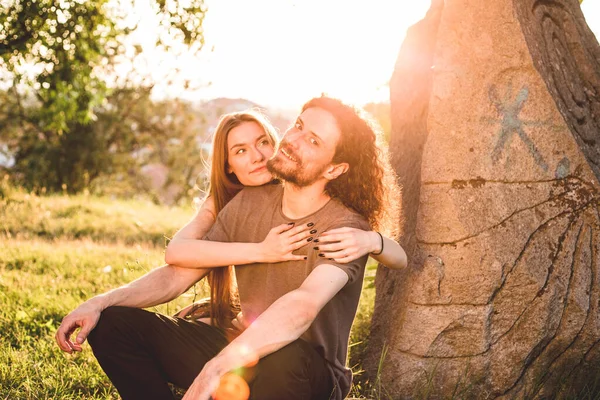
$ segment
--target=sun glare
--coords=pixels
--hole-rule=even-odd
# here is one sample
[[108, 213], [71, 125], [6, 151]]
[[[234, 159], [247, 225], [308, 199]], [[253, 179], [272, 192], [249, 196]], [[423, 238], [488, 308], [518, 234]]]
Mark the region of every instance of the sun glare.
[[206, 20], [206, 42], [214, 47], [209, 75], [214, 76], [214, 90], [250, 98], [260, 102], [284, 106], [297, 106], [310, 97], [325, 92], [355, 102], [368, 102], [387, 95], [387, 82], [392, 71], [397, 53], [408, 26], [423, 16], [429, 5], [429, 1], [395, 2], [380, 0], [366, 2], [335, 0], [324, 1], [316, 0], [293, 1], [267, 0], [246, 1], [240, 0], [213, 0], [208, 3], [209, 13]]
[[[192, 80], [200, 89], [183, 93], [179, 85], [165, 85], [158, 89], [167, 95], [182, 95], [191, 99], [219, 97], [242, 97], [270, 107], [297, 107], [310, 97], [324, 92], [359, 104], [388, 98], [387, 82], [392, 72], [396, 56], [407, 28], [424, 16], [430, 1], [396, 2], [385, 0], [373, 0], [369, 2], [334, 0], [305, 0], [301, 1], [281, 0], [206, 0], [208, 11], [204, 24], [206, 44], [201, 55], [197, 57], [183, 55], [177, 58], [154, 53], [144, 65], [137, 65], [138, 70], [146, 68], [155, 76], [163, 76], [168, 69], [179, 68], [179, 78]], [[154, 24], [144, 17], [143, 24], [137, 39], [143, 43], [146, 51], [151, 48], [154, 41], [152, 31]], [[143, 7], [146, 0], [137, 0], [136, 7]]]
[[[157, 24], [152, 21], [148, 0], [135, 0], [141, 27], [134, 39], [141, 43], [148, 55], [134, 66], [124, 67], [147, 71], [162, 83], [155, 91], [158, 96], [180, 96], [193, 100], [221, 97], [244, 98], [272, 108], [296, 108], [307, 99], [323, 92], [357, 104], [389, 99], [387, 84], [392, 73], [396, 57], [407, 29], [424, 16], [430, 4], [429, 0], [404, 1], [372, 0], [368, 2], [349, 0], [205, 0], [208, 11], [203, 25], [206, 43], [200, 55], [181, 54], [177, 56], [153, 52]], [[592, 30], [599, 31], [598, 18], [592, 19], [599, 2], [584, 0], [582, 7]], [[187, 79], [195, 90], [184, 90], [182, 84]], [[162, 77], [170, 75], [174, 82]]]

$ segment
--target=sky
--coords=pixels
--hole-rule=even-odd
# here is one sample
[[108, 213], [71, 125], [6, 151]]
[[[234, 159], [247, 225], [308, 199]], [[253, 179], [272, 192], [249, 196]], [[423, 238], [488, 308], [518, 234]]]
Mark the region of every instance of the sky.
[[[208, 10], [204, 23], [205, 45], [199, 56], [161, 57], [150, 50], [154, 42], [151, 32], [155, 30], [150, 17], [142, 18], [135, 38], [152, 57], [145, 67], [159, 75], [178, 68], [177, 79], [189, 79], [200, 90], [183, 92], [183, 97], [194, 100], [218, 97], [245, 98], [264, 106], [279, 108], [297, 108], [307, 99], [323, 92], [358, 104], [389, 99], [387, 83], [392, 73], [397, 54], [408, 27], [424, 16], [430, 4], [429, 0], [398, 1], [386, 0], [205, 0]], [[591, 29], [600, 38], [600, 0], [584, 0], [582, 8]], [[181, 85], [160, 85], [157, 92], [173, 96], [182, 95]], [[136, 0], [137, 9], [147, 9], [148, 0]]]

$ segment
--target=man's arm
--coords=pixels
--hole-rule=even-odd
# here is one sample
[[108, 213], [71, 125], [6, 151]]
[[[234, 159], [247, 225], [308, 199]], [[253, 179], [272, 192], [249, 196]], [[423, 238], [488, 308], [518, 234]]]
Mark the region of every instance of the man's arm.
[[146, 308], [165, 303], [174, 299], [183, 293], [208, 273], [208, 270], [196, 270], [183, 268], [171, 265], [165, 265], [151, 271], [139, 278], [129, 283], [88, 300], [89, 302], [93, 302], [103, 309], [114, 305], [141, 308]]
[[[252, 353], [261, 358], [276, 351], [300, 337], [310, 326], [321, 310], [348, 282], [348, 275], [341, 268], [328, 264], [321, 264], [314, 269], [299, 288], [288, 293], [277, 300], [266, 310], [239, 336], [231, 343], [238, 347], [244, 347], [250, 349]], [[221, 354], [227, 356], [226, 347]], [[220, 354], [215, 358], [220, 358]]]
[[[209, 270], [183, 268], [173, 265], [165, 265], [149, 272], [135, 281], [92, 298], [83, 303], [64, 318], [55, 336], [57, 342], [60, 348], [66, 352], [81, 351], [81, 345], [98, 322], [101, 312], [108, 307], [117, 305], [140, 308], [149, 307], [167, 302], [177, 297], [207, 274]], [[213, 198], [208, 197], [193, 218], [174, 235], [184, 240], [201, 238], [210, 230], [215, 221], [215, 210]], [[74, 343], [70, 340], [71, 336], [77, 328], [81, 328]]]
[[[149, 307], [167, 302], [177, 297], [184, 292], [207, 273], [207, 270], [182, 268], [170, 265], [166, 265], [151, 271], [134, 281], [118, 288], [92, 298], [83, 303], [63, 319], [55, 337], [58, 344], [62, 350], [70, 353], [74, 350], [81, 351], [81, 345], [98, 322], [101, 313], [105, 308], [116, 305], [141, 308]], [[81, 328], [74, 343], [70, 340], [71, 336], [77, 328]]]
[[185, 399], [207, 399], [218, 383], [219, 378], [231, 370], [254, 361], [276, 351], [300, 337], [310, 326], [320, 311], [348, 281], [349, 277], [341, 268], [328, 264], [321, 264], [314, 269], [299, 288], [286, 294], [276, 301], [264, 312], [241, 334], [226, 347], [213, 359], [207, 363], [186, 394]]

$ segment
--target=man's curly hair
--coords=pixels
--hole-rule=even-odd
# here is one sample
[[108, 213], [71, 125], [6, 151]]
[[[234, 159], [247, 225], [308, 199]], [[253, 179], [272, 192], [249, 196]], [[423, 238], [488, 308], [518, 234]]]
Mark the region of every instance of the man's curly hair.
[[341, 131], [341, 134], [332, 163], [346, 162], [350, 165], [348, 171], [327, 184], [326, 189], [330, 196], [339, 200], [347, 207], [362, 215], [369, 223], [372, 229], [383, 232], [393, 238], [397, 238], [400, 221], [400, 191], [395, 174], [390, 164], [386, 148], [380, 144], [381, 138], [381, 131], [364, 112], [333, 98], [322, 96], [311, 100], [304, 104], [302, 111], [311, 108], [320, 108], [329, 112], [334, 116]]

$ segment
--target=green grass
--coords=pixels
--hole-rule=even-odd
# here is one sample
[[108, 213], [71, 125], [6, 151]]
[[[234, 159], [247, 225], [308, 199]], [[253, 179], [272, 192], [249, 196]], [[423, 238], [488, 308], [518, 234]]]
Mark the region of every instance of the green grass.
[[[117, 394], [100, 369], [87, 346], [82, 354], [69, 355], [60, 351], [54, 341], [53, 336], [63, 316], [86, 299], [134, 279], [159, 264], [163, 255], [162, 249], [151, 247], [98, 244], [88, 241], [59, 240], [55, 241], [26, 241], [11, 239], [0, 242], [0, 305], [0, 333], [0, 398], [12, 399], [75, 398], [117, 398]], [[191, 302], [194, 293], [190, 292], [171, 303], [155, 308], [170, 315], [177, 309]]]
[[47, 239], [90, 239], [95, 241], [128, 244], [151, 243], [158, 246], [164, 245], [166, 236], [170, 236], [193, 216], [193, 208], [169, 208], [156, 205], [148, 201], [132, 199], [128, 200], [115, 200], [87, 195], [67, 196], [63, 195], [39, 196], [12, 188], [8, 196], [3, 196], [0, 189], [0, 233], [9, 238], [32, 239], [38, 238]]
[[366, 269], [363, 288], [356, 316], [352, 328], [350, 336], [350, 345], [348, 358], [348, 362], [353, 372], [353, 385], [348, 397], [354, 399], [373, 399], [377, 400], [394, 398], [387, 392], [380, 379], [382, 370], [385, 364], [388, 349], [385, 347], [380, 355], [378, 369], [376, 376], [372, 377], [367, 377], [362, 364], [365, 357], [368, 345], [368, 340], [375, 299], [375, 289], [374, 282], [378, 263], [370, 258]]
[[[63, 317], [84, 300], [135, 279], [151, 269], [164, 263], [164, 237], [171, 235], [193, 215], [193, 209], [161, 207], [145, 200], [115, 200], [82, 195], [78, 196], [55, 195], [39, 197], [8, 186], [0, 181], [0, 281], [0, 391], [0, 399], [117, 399], [117, 393], [101, 370], [87, 345], [82, 353], [71, 355], [63, 353], [54, 342], [54, 334]], [[194, 300], [194, 290], [204, 297], [204, 286], [199, 285], [169, 304], [160, 306], [156, 310], [169, 314]]]
[[[161, 207], [144, 200], [115, 200], [90, 196], [69, 196], [65, 195], [37, 196], [12, 188], [3, 187], [0, 183], [0, 399], [118, 399], [118, 394], [100, 368], [87, 344], [82, 353], [71, 355], [61, 352], [54, 341], [54, 334], [63, 317], [86, 299], [133, 280], [153, 268], [164, 263], [164, 237], [172, 234], [193, 216], [193, 208], [175, 208]], [[364, 291], [351, 339], [350, 361], [360, 376], [360, 361], [371, 316], [374, 293], [372, 283], [376, 265], [369, 264]], [[172, 314], [178, 309], [191, 303], [195, 296], [204, 297], [207, 291], [203, 284], [198, 285], [171, 303], [154, 308], [161, 313]], [[360, 390], [354, 389], [352, 396], [365, 398]]]

